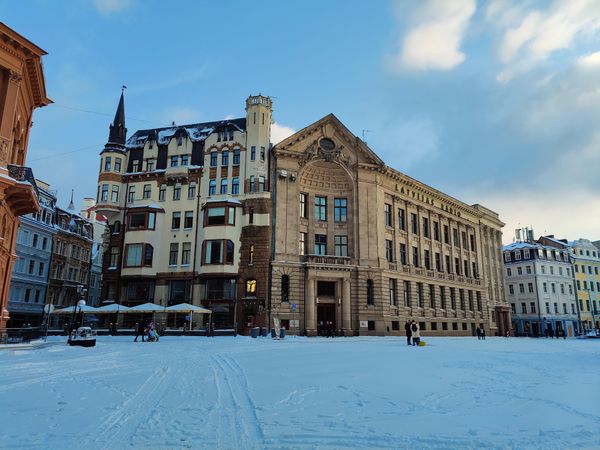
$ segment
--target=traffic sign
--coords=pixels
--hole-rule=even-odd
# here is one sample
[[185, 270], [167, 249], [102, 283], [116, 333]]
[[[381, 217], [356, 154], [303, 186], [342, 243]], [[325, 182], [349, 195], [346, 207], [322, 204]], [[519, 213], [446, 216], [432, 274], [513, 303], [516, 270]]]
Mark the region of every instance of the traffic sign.
[[296, 303], [292, 303], [291, 308], [292, 308], [292, 312], [296, 312], [297, 306], [297, 304]]
[[46, 304], [44, 307], [44, 312], [47, 314], [51, 314], [54, 310], [55, 309], [53, 304]]

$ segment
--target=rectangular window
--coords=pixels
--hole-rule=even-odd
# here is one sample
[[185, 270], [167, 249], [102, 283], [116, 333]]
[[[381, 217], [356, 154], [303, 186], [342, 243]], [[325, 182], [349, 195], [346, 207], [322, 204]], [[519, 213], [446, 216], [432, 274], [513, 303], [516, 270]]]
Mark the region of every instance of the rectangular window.
[[334, 222], [347, 222], [347, 198], [334, 198]]
[[430, 308], [435, 309], [435, 286], [431, 284], [429, 286], [429, 294], [430, 304]]
[[384, 203], [384, 220], [385, 226], [390, 227], [394, 226], [393, 225], [392, 220], [392, 205], [386, 203], [385, 205]]
[[39, 235], [34, 233], [33, 235], [32, 246], [33, 248], [37, 248], [38, 247]]
[[238, 195], [239, 193], [239, 179], [238, 177], [234, 177], [232, 180], [232, 195]]
[[263, 176], [259, 176], [258, 179], [258, 185], [259, 183], [258, 190], [260, 192], [264, 192], [265, 190], [265, 177]]
[[232, 241], [228, 240], [208, 240], [203, 242], [205, 255], [204, 258], [204, 264], [232, 264], [234, 256], [234, 246]]
[[300, 233], [300, 238], [298, 242], [298, 252], [302, 255], [306, 255], [306, 238], [307, 234], [305, 233]]
[[132, 163], [132, 172], [135, 173], [139, 171], [140, 169], [140, 161], [138, 160], [133, 160]]
[[416, 291], [417, 297], [417, 307], [422, 308], [423, 306], [423, 293], [424, 295], [423, 288], [423, 283], [419, 282], [417, 284], [417, 293]]
[[177, 265], [178, 259], [179, 244], [177, 243], [171, 243], [170, 245], [169, 260], [169, 265], [172, 266]]
[[166, 185], [162, 184], [159, 189], [159, 201], [165, 201], [166, 193]]
[[261, 161], [265, 161], [265, 148], [266, 147], [262, 146], [260, 148], [260, 157]]
[[172, 225], [171, 229], [176, 230], [176, 229], [180, 229], [181, 221], [181, 212], [173, 212], [172, 215]]
[[241, 149], [238, 148], [234, 149], [233, 157], [233, 161], [232, 162], [234, 166], [236, 166], [240, 164], [240, 150]]
[[400, 243], [399, 249], [400, 247], [399, 256], [399, 260], [402, 265], [407, 265], [407, 259], [406, 248], [406, 244], [402, 243]]
[[193, 226], [193, 211], [185, 211], [184, 218], [184, 229], [191, 229]]
[[256, 157], [256, 148], [255, 146], [251, 146], [251, 161], [255, 161]]
[[131, 186], [129, 187], [128, 196], [128, 202], [130, 203], [134, 202], [135, 198], [135, 186]]
[[181, 155], [181, 166], [188, 166], [189, 164], [189, 155]]
[[221, 165], [224, 166], [228, 166], [229, 162], [229, 151], [224, 150], [222, 153], [222, 158]]
[[442, 271], [441, 260], [441, 254], [437, 252], [435, 254], [435, 267], [436, 271], [440, 272]]
[[189, 242], [184, 242], [182, 245], [182, 259], [181, 264], [184, 265], [189, 265], [190, 263], [191, 247], [191, 243]]
[[107, 172], [109, 172], [111, 169], [111, 157], [105, 157], [104, 167], [104, 171]]
[[449, 227], [448, 225], [444, 225], [443, 230], [444, 228], [444, 242], [445, 244], [449, 244], [450, 243], [449, 238]]
[[190, 182], [188, 186], [188, 199], [194, 199], [196, 194], [196, 183], [194, 182]]
[[478, 311], [482, 311], [482, 305], [481, 292], [477, 291], [476, 293], [477, 309]]
[[458, 276], [459, 275], [461, 274], [460, 269], [461, 271], [460, 261], [458, 257], [455, 257], [455, 272]]
[[477, 264], [474, 260], [472, 263], [472, 277], [474, 278], [478, 278], [478, 269]]
[[327, 236], [318, 234], [316, 235], [315, 236], [315, 246], [314, 251], [315, 249], [315, 255], [326, 255], [327, 253]]
[[127, 244], [126, 247], [125, 263], [125, 267], [138, 267], [142, 265], [142, 254], [143, 244]]
[[38, 271], [38, 276], [43, 276], [44, 272], [45, 265], [44, 262], [39, 262]]
[[464, 260], [463, 263], [464, 272], [464, 276], [468, 277], [469, 275], [469, 268], [468, 261]]
[[456, 310], [456, 288], [452, 287], [450, 289], [450, 301], [451, 305], [450, 305], [452, 310]]
[[[209, 196], [212, 196], [216, 194], [216, 180], [214, 179], [210, 179], [209, 184]], [[252, 190], [251, 191], [252, 193]]]
[[180, 183], [176, 183], [174, 186], [173, 191], [173, 200], [180, 200], [181, 196], [181, 185]]
[[42, 242], [42, 250], [46, 250], [48, 242], [48, 238], [47, 237], [43, 237]]
[[440, 233], [439, 222], [435, 221], [433, 223], [433, 234], [434, 240], [439, 241], [440, 241]]
[[424, 262], [425, 268], [429, 270], [431, 269], [430, 252], [429, 250], [424, 250]]
[[460, 247], [460, 243], [458, 229], [453, 228], [452, 233], [453, 231], [453, 245], [456, 247]]
[[220, 194], [227, 194], [228, 188], [228, 182], [227, 178], [222, 178], [221, 181], [220, 190]]
[[462, 231], [461, 233], [463, 249], [465, 250], [469, 250], [468, 249], [467, 235], [465, 231]]
[[476, 250], [476, 244], [475, 235], [471, 234], [470, 237], [470, 241], [471, 251], [475, 252]]
[[413, 245], [413, 260], [412, 262], [414, 267], [419, 267], [419, 251], [418, 247], [414, 247]]
[[110, 248], [109, 268], [114, 268], [118, 267], [118, 265], [119, 247], [115, 246], [114, 246]]
[[300, 211], [299, 209], [300, 217], [303, 218], [307, 218], [307, 206], [308, 194], [300, 192], [299, 197], [299, 205]]
[[398, 225], [400, 230], [406, 230], [405, 215], [405, 211], [402, 209], [398, 209]]
[[227, 209], [224, 207], [210, 207], [205, 212], [206, 216], [205, 223], [207, 225], [225, 225], [226, 221]]
[[408, 281], [404, 281], [404, 287], [403, 298], [403, 302], [405, 307], [409, 307], [410, 305], [410, 282]]
[[521, 283], [519, 285], [519, 292], [521, 293], [525, 293], [524, 285], [525, 284]]
[[387, 240], [386, 238], [385, 243], [386, 258], [388, 262], [394, 262], [393, 253], [393, 244], [392, 240]]
[[423, 217], [423, 236], [426, 238], [430, 238], [430, 234], [429, 219], [425, 217], [424, 219]]
[[340, 256], [347, 257], [348, 255], [348, 239], [346, 235], [336, 235], [335, 237], [334, 235], [335, 256]]
[[528, 283], [528, 291], [529, 293], [533, 293], [534, 292], [534, 288], [533, 283]]
[[397, 306], [397, 283], [396, 279], [389, 279], [389, 285], [390, 305], [393, 306]]
[[299, 238], [299, 254], [302, 255], [306, 255], [306, 249], [307, 233], [301, 232], [300, 231]]
[[536, 313], [536, 306], [534, 302], [531, 302], [530, 305], [530, 310], [532, 314], [535, 313]]
[[108, 199], [108, 184], [103, 184], [101, 190], [101, 201], [106, 202]]
[[440, 303], [441, 309], [446, 309], [446, 300], [445, 289], [447, 289], [443, 286], [440, 286]]
[[151, 185], [149, 184], [145, 184], [143, 187], [143, 199], [150, 199], [151, 195]]
[[111, 202], [116, 203], [118, 203], [119, 192], [119, 188], [118, 185], [112, 185], [111, 192]]
[[411, 223], [412, 233], [414, 234], [418, 234], [419, 232], [419, 227], [417, 214], [413, 213], [411, 213]]
[[212, 167], [216, 167], [217, 165], [217, 152], [211, 152], [210, 155], [210, 166]]
[[326, 197], [320, 196], [315, 196], [315, 204], [314, 202], [315, 210], [315, 220], [324, 221], [328, 220], [327, 219], [327, 201]]
[[178, 167], [179, 157], [175, 155], [170, 157], [170, 166], [173, 167]]
[[118, 174], [121, 170], [121, 158], [115, 158], [114, 168], [115, 172], [118, 172]]
[[447, 273], [452, 273], [452, 267], [450, 261], [450, 257], [449, 255], [445, 255], [445, 265]]
[[146, 164], [146, 171], [148, 172], [150, 172], [154, 171], [154, 163], [155, 163], [154, 159], [147, 159]]

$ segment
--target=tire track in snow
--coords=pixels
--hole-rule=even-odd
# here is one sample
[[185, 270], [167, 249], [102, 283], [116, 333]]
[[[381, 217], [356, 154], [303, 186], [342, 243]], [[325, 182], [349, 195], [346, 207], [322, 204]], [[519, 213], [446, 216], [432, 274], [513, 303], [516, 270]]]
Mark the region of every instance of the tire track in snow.
[[139, 422], [138, 417], [143, 413], [149, 411], [153, 411], [156, 404], [159, 400], [155, 394], [161, 387], [170, 371], [170, 367], [161, 367], [154, 370], [152, 374], [141, 384], [134, 394], [117, 407], [116, 411], [108, 415], [100, 425], [96, 429], [93, 434], [94, 438], [89, 442], [81, 444], [81, 448], [114, 448], [111, 444], [123, 445], [123, 441], [119, 439], [124, 431], [129, 432], [132, 430], [126, 428], [129, 422], [136, 426]]
[[218, 448], [233, 448], [256, 449], [263, 448], [263, 433], [257, 418], [254, 404], [248, 393], [248, 385], [245, 375], [239, 366], [230, 358], [222, 355], [212, 354], [209, 358], [215, 374], [215, 381], [217, 392], [218, 428], [217, 432]]

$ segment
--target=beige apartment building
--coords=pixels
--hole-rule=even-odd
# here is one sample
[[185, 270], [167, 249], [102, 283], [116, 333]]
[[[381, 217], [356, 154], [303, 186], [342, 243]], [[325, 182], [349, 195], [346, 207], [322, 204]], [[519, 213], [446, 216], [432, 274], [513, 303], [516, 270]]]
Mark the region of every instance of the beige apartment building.
[[332, 327], [337, 335], [403, 335], [406, 319], [415, 319], [425, 335], [471, 335], [479, 325], [488, 333], [504, 335], [510, 328], [510, 310], [504, 296], [501, 232], [503, 224], [496, 213], [480, 205], [468, 205], [418, 181], [386, 165], [365, 143], [354, 135], [333, 115], [328, 115], [274, 146], [272, 186], [275, 211], [272, 221], [275, 232], [272, 268], [272, 312], [290, 331], [312, 335], [330, 333]]
[[111, 300], [127, 306], [150, 302], [168, 306], [185, 302], [212, 308], [214, 326], [218, 328], [238, 327], [242, 332], [251, 327], [266, 325], [267, 313], [266, 306], [270, 236], [269, 149], [272, 106], [270, 98], [259, 95], [246, 99], [246, 117], [234, 119], [136, 131], [126, 140], [124, 99], [122, 94], [114, 121], [110, 126], [109, 140], [101, 154], [101, 164], [98, 182], [97, 212], [107, 217], [110, 231], [104, 258], [102, 300]]

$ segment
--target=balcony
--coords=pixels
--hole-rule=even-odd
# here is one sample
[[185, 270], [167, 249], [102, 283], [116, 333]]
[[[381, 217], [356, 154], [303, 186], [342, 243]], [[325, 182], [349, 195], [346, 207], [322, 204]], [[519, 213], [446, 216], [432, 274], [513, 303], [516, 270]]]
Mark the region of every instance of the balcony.
[[38, 197], [39, 193], [32, 169], [28, 167], [8, 164], [7, 167], [9, 177], [3, 178], [1, 184], [6, 185], [5, 190], [6, 203], [15, 216], [19, 216], [35, 212], [39, 210]]
[[330, 265], [345, 266], [349, 266], [351, 258], [349, 257], [338, 256], [326, 255], [305, 255], [305, 263], [309, 264]]

